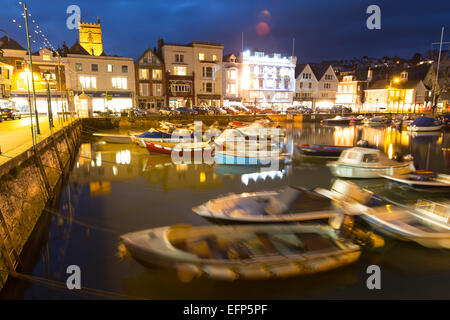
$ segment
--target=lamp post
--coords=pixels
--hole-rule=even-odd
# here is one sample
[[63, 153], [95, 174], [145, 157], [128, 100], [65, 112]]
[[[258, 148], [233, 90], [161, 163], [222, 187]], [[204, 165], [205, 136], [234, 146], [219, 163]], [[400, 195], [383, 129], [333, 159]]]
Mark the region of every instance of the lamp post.
[[51, 74], [49, 71], [45, 71], [43, 74], [46, 82], [47, 88], [47, 93], [48, 111], [48, 118], [51, 135], [53, 136], [53, 118], [51, 105], [50, 88], [50, 82]]

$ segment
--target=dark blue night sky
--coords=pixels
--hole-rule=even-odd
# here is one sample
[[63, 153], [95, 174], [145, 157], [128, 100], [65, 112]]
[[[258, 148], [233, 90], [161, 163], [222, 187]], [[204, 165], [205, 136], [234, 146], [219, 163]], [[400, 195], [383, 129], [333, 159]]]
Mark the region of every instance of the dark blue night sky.
[[[277, 51], [287, 54], [292, 53], [292, 38], [295, 38], [295, 54], [301, 62], [306, 62], [367, 56], [376, 57], [397, 55], [408, 59], [416, 52], [424, 53], [431, 48], [431, 43], [439, 40], [442, 26], [446, 27], [445, 41], [450, 41], [450, 0], [375, 1], [355, 0], [342, 0], [338, 1], [322, 0], [305, 1], [301, 0], [256, 1], [251, 0], [90, 0], [27, 0], [29, 10], [46, 34], [51, 43], [57, 48], [65, 40], [70, 47], [77, 38], [77, 31], [66, 29], [66, 8], [73, 4], [80, 6], [83, 21], [95, 21], [98, 15], [102, 24], [104, 49], [107, 54], [115, 54], [137, 58], [148, 46], [155, 47], [159, 36], [167, 42], [187, 43], [193, 40], [219, 42], [225, 45], [224, 54], [241, 50], [241, 33], [244, 32], [246, 50], [256, 48], [272, 52]], [[26, 45], [24, 29], [19, 29], [17, 24], [23, 21], [18, 0], [1, 0], [0, 26], [23, 45]], [[381, 7], [381, 30], [367, 30], [366, 25], [366, 9], [371, 3]], [[267, 23], [268, 29], [263, 24], [257, 31], [256, 26], [261, 22]], [[35, 45], [34, 50], [40, 49]]]

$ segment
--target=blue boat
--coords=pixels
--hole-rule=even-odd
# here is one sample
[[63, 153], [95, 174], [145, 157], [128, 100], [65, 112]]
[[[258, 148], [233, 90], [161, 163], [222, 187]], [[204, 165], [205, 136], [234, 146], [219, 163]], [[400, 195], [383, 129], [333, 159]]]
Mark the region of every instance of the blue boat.
[[442, 122], [439, 120], [435, 119], [431, 117], [418, 117], [406, 128], [410, 131], [436, 131], [440, 130], [443, 126]]

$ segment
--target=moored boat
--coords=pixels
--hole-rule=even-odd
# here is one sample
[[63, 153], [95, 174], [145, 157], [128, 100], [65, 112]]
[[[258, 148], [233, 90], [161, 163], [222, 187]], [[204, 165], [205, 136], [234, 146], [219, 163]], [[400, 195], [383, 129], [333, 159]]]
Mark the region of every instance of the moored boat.
[[322, 120], [323, 124], [328, 125], [349, 125], [350, 123], [353, 119], [352, 117], [348, 117], [336, 116], [337, 117]]
[[361, 218], [381, 233], [396, 239], [404, 241], [412, 241], [429, 248], [439, 248], [450, 249], [450, 226], [448, 222], [449, 216], [449, 211], [447, 206], [446, 223], [439, 222], [429, 216], [434, 214], [428, 210], [428, 215], [425, 222], [424, 212], [410, 208], [388, 205], [375, 208], [370, 208], [360, 204], [353, 204], [353, 210], [361, 213]]
[[202, 155], [206, 153], [213, 154], [213, 150], [210, 144], [206, 142], [192, 143], [176, 143], [174, 146], [164, 145], [154, 142], [145, 141], [147, 149], [150, 153], [154, 153], [170, 155], [175, 154], [180, 157], [187, 156], [193, 156], [197, 154]]
[[341, 214], [337, 207], [334, 206], [331, 199], [314, 191], [303, 188], [292, 187], [288, 187], [283, 190], [277, 191], [266, 191], [251, 193], [233, 194], [211, 200], [192, 209], [197, 214], [207, 219], [227, 223], [288, 223], [304, 221], [321, 220], [327, 222], [329, 218], [333, 218]]
[[386, 117], [382, 116], [375, 116], [373, 117], [364, 119], [363, 123], [369, 125], [384, 125], [388, 123], [388, 119]]
[[93, 133], [93, 136], [97, 137], [106, 142], [110, 143], [125, 144], [129, 144], [133, 142], [130, 136], [128, 135], [113, 134], [103, 133]]
[[407, 126], [407, 130], [412, 131], [436, 131], [440, 130], [443, 126], [442, 122], [439, 120], [435, 119], [431, 117], [417, 117], [411, 124]]
[[343, 151], [341, 155], [337, 161], [327, 163], [327, 165], [335, 176], [346, 178], [380, 178], [380, 175], [391, 175], [406, 174], [415, 171], [414, 163], [408, 159], [410, 157], [404, 157], [404, 161], [397, 161], [389, 159], [386, 155], [379, 150], [368, 148], [355, 147], [350, 149]]
[[359, 246], [343, 238], [332, 227], [313, 225], [308, 226], [290, 225], [262, 225], [256, 226], [205, 226], [201, 227], [181, 226], [170, 226], [130, 233], [121, 236], [121, 240], [133, 258], [145, 265], [153, 265], [172, 268], [182, 273], [185, 279], [191, 279], [202, 276], [218, 280], [225, 280], [232, 281], [238, 279], [252, 280], [274, 278], [281, 278], [311, 274], [326, 271], [350, 264], [358, 259], [361, 252]]
[[441, 190], [445, 190], [450, 191], [450, 175], [445, 174], [441, 174], [430, 172], [425, 172], [423, 173], [418, 172], [409, 174], [401, 175], [381, 175], [382, 177], [400, 184], [406, 185], [413, 188], [419, 189], [432, 190], [436, 189]]
[[265, 166], [269, 166], [274, 163], [284, 164], [291, 162], [292, 158], [287, 154], [280, 153], [279, 151], [266, 151], [262, 150], [258, 151], [236, 150], [232, 151], [222, 150], [217, 150], [216, 148], [214, 155], [215, 163], [219, 165], [242, 165]]
[[302, 156], [328, 157], [333, 158], [338, 158], [343, 151], [352, 148], [352, 146], [339, 146], [327, 145], [307, 144], [296, 144], [296, 148]]

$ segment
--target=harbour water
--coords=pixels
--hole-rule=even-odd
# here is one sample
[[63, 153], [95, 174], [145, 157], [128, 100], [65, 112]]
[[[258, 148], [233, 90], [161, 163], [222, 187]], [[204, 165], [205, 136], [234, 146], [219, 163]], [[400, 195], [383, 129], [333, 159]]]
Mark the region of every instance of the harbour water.
[[[151, 155], [144, 149], [134, 145], [105, 144], [99, 141], [85, 140], [69, 180], [63, 188], [59, 207], [55, 208], [51, 221], [44, 229], [45, 236], [35, 247], [28, 268], [35, 277], [54, 280], [52, 284], [47, 281], [40, 282], [11, 279], [1, 298], [36, 299], [71, 299], [114, 298], [111, 293], [118, 293], [124, 298], [169, 299], [236, 299], [363, 298], [450, 298], [450, 252], [443, 250], [426, 249], [415, 244], [386, 240], [386, 246], [380, 249], [365, 250], [359, 261], [347, 267], [308, 277], [291, 278], [282, 280], [219, 282], [201, 278], [184, 284], [173, 271], [147, 268], [119, 253], [119, 234], [149, 228], [174, 224], [206, 225], [210, 223], [191, 212], [192, 207], [224, 194], [278, 189], [288, 185], [330, 188], [334, 179], [323, 160], [298, 159], [293, 163], [270, 172], [260, 172], [257, 168], [198, 164], [172, 164], [170, 156]], [[359, 140], [367, 140], [390, 156], [396, 152], [413, 155], [418, 169], [450, 173], [450, 133], [443, 132], [412, 135], [407, 132], [385, 127], [351, 126], [343, 127], [324, 127], [318, 124], [288, 124], [285, 142], [288, 153], [294, 154], [295, 143], [309, 143], [343, 145], [353, 145]], [[383, 179], [357, 180], [356, 183], [394, 201], [405, 203], [425, 198], [436, 199], [449, 198], [446, 194], [416, 192]], [[66, 268], [70, 265], [78, 265], [81, 270], [81, 285], [89, 289], [71, 290], [64, 288], [67, 277]], [[368, 266], [374, 264], [381, 267], [381, 290], [369, 290], [366, 285]]]

